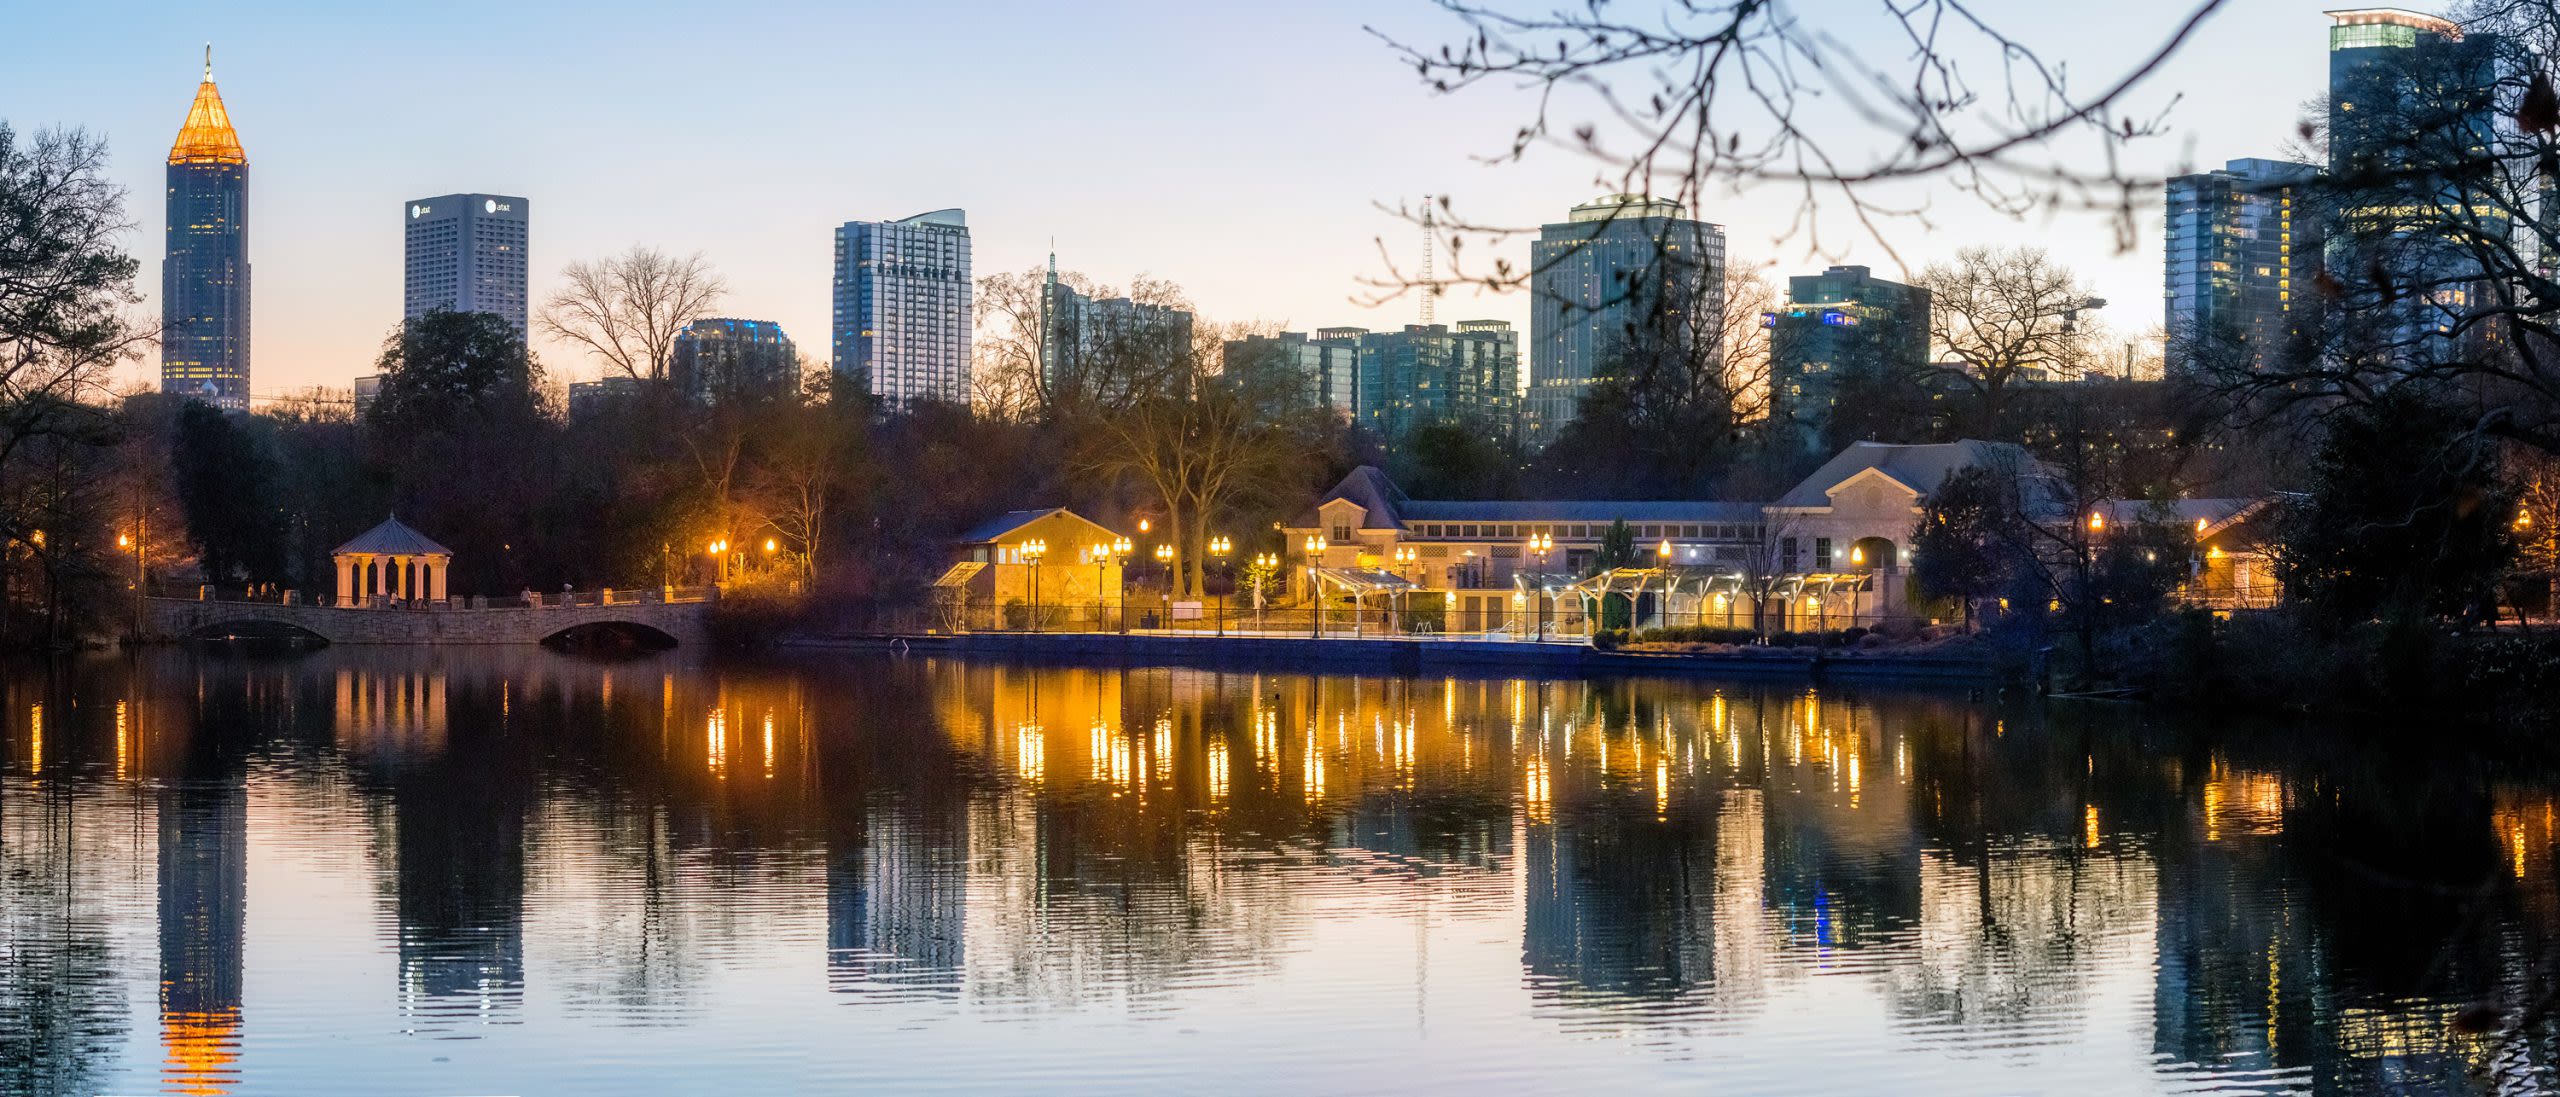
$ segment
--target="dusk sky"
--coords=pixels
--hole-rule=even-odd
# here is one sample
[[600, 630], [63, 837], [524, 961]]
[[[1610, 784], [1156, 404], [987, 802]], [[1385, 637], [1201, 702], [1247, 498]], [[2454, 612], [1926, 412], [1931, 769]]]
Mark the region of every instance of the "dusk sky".
[[[1435, 97], [1363, 25], [1425, 41], [1455, 40], [1459, 24], [1420, 0], [918, 4], [836, 3], [525, 3], [221, 5], [101, 2], [10, 5], [8, 63], [0, 66], [0, 115], [19, 128], [79, 125], [106, 135], [129, 200], [147, 307], [157, 312], [164, 158], [196, 86], [203, 43], [251, 162], [255, 392], [262, 397], [312, 385], [345, 386], [368, 366], [399, 314], [401, 203], [457, 190], [527, 196], [536, 306], [563, 265], [640, 243], [708, 256], [732, 287], [719, 313], [779, 321], [812, 359], [827, 358], [832, 227], [953, 206], [967, 209], [979, 275], [1037, 265], [1054, 237], [1061, 265], [1116, 285], [1143, 271], [1182, 284], [1208, 320], [1392, 327], [1414, 318], [1412, 300], [1364, 309], [1360, 278], [1380, 276], [1379, 236], [1409, 259], [1420, 247], [1414, 230], [1376, 207], [1439, 192], [1482, 220], [1535, 225], [1604, 190], [1589, 163], [1544, 149], [1522, 164], [1480, 165], [1524, 118], [1525, 97], [1495, 88]], [[2149, 91], [2155, 104], [2182, 90], [2171, 137], [2144, 147], [2150, 171], [2278, 153], [2303, 102], [2325, 86], [2324, 5], [2294, 0], [2245, 0], [2220, 15]], [[1919, 264], [1974, 242], [2040, 242], [2091, 279], [2115, 328], [2138, 333], [2160, 322], [2158, 198], [2128, 253], [2095, 215], [2011, 223], [1952, 193], [1931, 194], [1935, 231], [1904, 223], [1886, 229], [1905, 260]], [[2156, 44], [2185, 5], [2002, 3], [2015, 31], [2069, 62], [2077, 85], [2097, 86]], [[1827, 256], [1785, 233], [1795, 196], [1767, 190], [1722, 198], [1697, 213], [1725, 227], [1732, 250], [1788, 275], [1843, 261], [1896, 269], [1878, 245], [1841, 226], [1826, 231]], [[1853, 44], [1892, 48], [1874, 5], [1834, 0], [1796, 7], [1854, 18], [1830, 31]], [[1522, 295], [1443, 301], [1440, 319], [1526, 319]], [[555, 378], [594, 377], [594, 362], [536, 339]], [[127, 374], [156, 377], [156, 354]]]

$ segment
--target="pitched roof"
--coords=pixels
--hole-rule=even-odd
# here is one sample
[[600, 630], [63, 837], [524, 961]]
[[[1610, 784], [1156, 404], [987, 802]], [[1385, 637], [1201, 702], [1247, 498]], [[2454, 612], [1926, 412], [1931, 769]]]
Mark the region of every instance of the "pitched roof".
[[1359, 505], [1363, 511], [1360, 529], [1404, 529], [1415, 521], [1608, 523], [1620, 520], [1632, 522], [1747, 522], [1759, 519], [1758, 503], [1720, 501], [1497, 500], [1412, 500], [1380, 470], [1373, 466], [1361, 466], [1295, 518], [1294, 528], [1316, 528], [1321, 507], [1338, 499]]
[[1966, 439], [1950, 443], [1908, 445], [1862, 441], [1851, 444], [1771, 505], [1782, 508], [1828, 507], [1831, 503], [1828, 492], [1861, 472], [1872, 469], [1926, 498], [1954, 471], [1967, 466], [2005, 464], [2021, 467], [2035, 460], [2017, 445]]
[[1110, 533], [1109, 528], [1062, 507], [1043, 508], [1009, 511], [988, 520], [962, 534], [955, 540], [964, 544], [975, 544], [995, 542], [1022, 528], [1054, 515], [1060, 515]]
[[335, 549], [334, 554], [402, 555], [407, 556], [453, 555], [450, 550], [394, 518], [389, 519]]
[[1400, 510], [1406, 500], [1402, 491], [1377, 466], [1363, 465], [1354, 469], [1333, 489], [1300, 514], [1294, 523], [1297, 528], [1315, 528], [1319, 523], [1319, 507], [1336, 500], [1346, 500], [1360, 505], [1365, 512], [1359, 528], [1372, 529], [1401, 528]]
[[1522, 522], [1560, 522], [1605, 524], [1623, 520], [1632, 523], [1717, 523], [1756, 522], [1760, 516], [1760, 504], [1749, 502], [1715, 501], [1631, 501], [1577, 500], [1569, 501], [1411, 501], [1401, 507], [1405, 521]]
[[208, 67], [206, 78], [201, 84], [180, 132], [169, 154], [168, 164], [247, 164], [245, 152], [229, 119]]

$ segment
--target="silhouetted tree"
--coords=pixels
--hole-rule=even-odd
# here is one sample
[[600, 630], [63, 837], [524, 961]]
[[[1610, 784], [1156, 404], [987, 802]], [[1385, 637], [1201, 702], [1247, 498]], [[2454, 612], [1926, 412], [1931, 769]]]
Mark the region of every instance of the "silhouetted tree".
[[190, 401], [178, 412], [172, 468], [189, 537], [198, 551], [200, 567], [209, 582], [270, 583], [286, 580], [284, 539], [275, 498], [278, 473], [274, 459], [250, 433], [240, 428], [222, 411], [199, 401]]

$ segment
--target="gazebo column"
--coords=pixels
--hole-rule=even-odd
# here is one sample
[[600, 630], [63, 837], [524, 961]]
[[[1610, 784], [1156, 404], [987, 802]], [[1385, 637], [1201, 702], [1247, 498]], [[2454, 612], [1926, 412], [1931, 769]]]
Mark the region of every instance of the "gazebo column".
[[428, 565], [429, 571], [429, 599], [436, 602], [442, 602], [448, 599], [447, 586], [449, 557], [430, 557]]
[[404, 556], [394, 556], [396, 592], [397, 598], [402, 601], [410, 600], [414, 595], [414, 581], [411, 571], [413, 558]]
[[342, 555], [336, 557], [333, 561], [336, 573], [335, 604], [341, 608], [351, 606], [354, 593], [351, 584], [351, 558]]

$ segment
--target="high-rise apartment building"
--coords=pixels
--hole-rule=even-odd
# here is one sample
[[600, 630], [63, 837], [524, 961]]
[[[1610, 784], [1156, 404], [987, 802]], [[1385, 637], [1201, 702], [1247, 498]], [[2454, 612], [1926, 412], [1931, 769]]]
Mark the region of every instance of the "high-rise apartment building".
[[1225, 343], [1225, 364], [1231, 370], [1251, 366], [1286, 369], [1305, 380], [1309, 400], [1330, 409], [1343, 422], [1358, 422], [1361, 418], [1359, 373], [1361, 344], [1368, 330], [1354, 327], [1321, 328], [1311, 336], [1303, 332], [1285, 332], [1270, 336], [1251, 336]]
[[2165, 328], [2169, 337], [2164, 370], [2173, 377], [2190, 375], [2203, 357], [2240, 356], [2255, 364], [2280, 351], [2293, 334], [2294, 301], [2320, 267], [2323, 218], [2313, 207], [2312, 189], [2319, 170], [2312, 165], [2263, 159], [2231, 160], [2223, 170], [2173, 177], [2166, 185]]
[[1129, 398], [1131, 386], [1145, 383], [1191, 349], [1195, 319], [1189, 311], [1167, 305], [1137, 302], [1128, 297], [1096, 298], [1059, 281], [1053, 254], [1043, 287], [1040, 359], [1041, 383], [1053, 401], [1080, 399], [1116, 402]]
[[1399, 331], [1369, 332], [1359, 339], [1359, 421], [1394, 450], [1416, 428], [1435, 422], [1452, 421], [1507, 438], [1515, 432], [1518, 416], [1519, 350], [1517, 333], [1507, 321], [1475, 320], [1455, 325], [1410, 325]]
[[529, 207], [524, 197], [487, 194], [451, 194], [406, 202], [402, 209], [405, 231], [404, 317], [413, 319], [435, 310], [494, 313], [506, 318], [521, 336], [527, 325]]
[[854, 378], [885, 405], [900, 409], [925, 400], [965, 404], [970, 399], [973, 311], [970, 238], [963, 209], [945, 209], [893, 221], [845, 223], [835, 233], [833, 296], [833, 369]]
[[1566, 222], [1545, 225], [1532, 248], [1532, 288], [1526, 427], [1534, 444], [1544, 445], [1571, 420], [1614, 347], [1641, 325], [1705, 333], [1716, 332], [1723, 312], [1725, 244], [1720, 226], [1690, 219], [1680, 203], [1623, 193], [1573, 207]]
[[[2501, 172], [2472, 170], [2488, 165], [2497, 136], [2497, 42], [2493, 36], [2470, 34], [2449, 19], [2398, 9], [2370, 8], [2331, 11], [2327, 190], [2335, 209], [2326, 267], [2347, 288], [2346, 305], [2367, 318], [2356, 329], [2378, 333], [2384, 350], [2398, 357], [2430, 357], [2454, 351], [2451, 342], [2433, 337], [2450, 334], [2473, 310], [2483, 272], [2472, 242], [2506, 240], [2514, 229], [2505, 210], [2521, 207], [2520, 196], [2489, 194], [2486, 189], [2507, 186]], [[2474, 333], [2494, 339], [2498, 325], [2480, 325]]]
[[798, 389], [800, 378], [797, 350], [776, 322], [728, 318], [698, 318], [679, 331], [673, 344], [669, 372], [674, 389], [696, 404], [750, 403], [787, 397]]
[[163, 318], [161, 391], [204, 401], [227, 410], [246, 410], [250, 399], [251, 271], [246, 249], [248, 161], [211, 75], [209, 48], [203, 80], [167, 159], [165, 248], [161, 300]]
[[[1842, 401], [1877, 401], [1916, 381], [1929, 367], [1931, 296], [1926, 290], [1876, 277], [1865, 266], [1833, 266], [1820, 274], [1790, 277], [1787, 300], [1779, 310], [1764, 314], [1761, 323], [1770, 330], [1769, 415], [1773, 435], [1803, 453], [1828, 453], [1856, 440], [1899, 440], [1837, 437], [1837, 426], [1868, 419], [1854, 406], [1843, 416]], [[1894, 408], [1880, 418], [1898, 418], [1910, 409]]]

